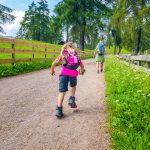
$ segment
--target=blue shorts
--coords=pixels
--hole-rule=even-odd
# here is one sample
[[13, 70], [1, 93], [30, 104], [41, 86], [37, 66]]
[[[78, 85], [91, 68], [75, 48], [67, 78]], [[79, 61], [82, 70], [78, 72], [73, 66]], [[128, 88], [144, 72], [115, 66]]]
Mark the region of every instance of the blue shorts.
[[63, 76], [59, 76], [59, 92], [64, 92], [68, 91], [68, 82], [70, 82], [70, 87], [73, 87], [77, 85], [77, 77]]

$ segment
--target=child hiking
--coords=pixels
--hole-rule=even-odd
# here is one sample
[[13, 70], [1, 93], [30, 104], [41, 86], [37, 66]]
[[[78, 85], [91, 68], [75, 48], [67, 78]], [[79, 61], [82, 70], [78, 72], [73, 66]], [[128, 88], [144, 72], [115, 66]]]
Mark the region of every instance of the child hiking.
[[94, 53], [94, 58], [96, 56], [97, 69], [97, 73], [100, 73], [100, 70], [102, 73], [103, 69], [103, 64], [105, 60], [104, 58], [105, 50], [104, 43], [101, 39], [99, 42], [100, 43], [98, 43]]
[[84, 66], [77, 52], [76, 52], [74, 44], [71, 42], [67, 42], [69, 43], [64, 44], [63, 48], [62, 46], [61, 54], [56, 58], [52, 64], [51, 69], [51, 75], [55, 75], [55, 68], [56, 64], [60, 62], [61, 64], [61, 66], [59, 76], [59, 92], [57, 102], [56, 112], [56, 116], [60, 118], [63, 117], [63, 102], [66, 91], [68, 91], [68, 82], [70, 82], [70, 86], [71, 88], [70, 92], [70, 96], [68, 100], [68, 105], [72, 108], [76, 108], [77, 106], [75, 100], [76, 100], [75, 96], [77, 83], [77, 79], [78, 73], [77, 68], [80, 67], [79, 73], [82, 74], [84, 73]]

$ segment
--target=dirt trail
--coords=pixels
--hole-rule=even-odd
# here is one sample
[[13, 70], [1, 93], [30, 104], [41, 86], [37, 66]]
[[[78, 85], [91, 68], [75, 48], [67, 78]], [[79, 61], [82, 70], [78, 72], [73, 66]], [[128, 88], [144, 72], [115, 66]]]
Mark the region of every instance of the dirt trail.
[[55, 119], [55, 112], [56, 100], [58, 93], [58, 75], [59, 67], [56, 68], [56, 76], [52, 77], [50, 74], [49, 69], [44, 70], [26, 74], [8, 78], [4, 78], [0, 80], [0, 150], [108, 150], [108, 136], [105, 130], [105, 118], [106, 116], [104, 104], [104, 91], [105, 89], [103, 73], [97, 74], [95, 65], [93, 59], [84, 61], [86, 72], [84, 76], [78, 76], [77, 98], [77, 102], [78, 108], [74, 110], [67, 107], [67, 100], [69, 96], [69, 92], [65, 95], [64, 108], [65, 118], [61, 119]]

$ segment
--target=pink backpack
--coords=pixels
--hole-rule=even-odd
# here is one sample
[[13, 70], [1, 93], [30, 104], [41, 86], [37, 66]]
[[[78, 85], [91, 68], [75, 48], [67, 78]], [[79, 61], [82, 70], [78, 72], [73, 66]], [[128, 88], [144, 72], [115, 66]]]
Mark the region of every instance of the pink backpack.
[[75, 70], [79, 67], [81, 60], [78, 54], [75, 50], [73, 52], [69, 53], [68, 50], [64, 49], [66, 50], [63, 50], [62, 54], [63, 56], [62, 60], [63, 66], [69, 69], [74, 70]]

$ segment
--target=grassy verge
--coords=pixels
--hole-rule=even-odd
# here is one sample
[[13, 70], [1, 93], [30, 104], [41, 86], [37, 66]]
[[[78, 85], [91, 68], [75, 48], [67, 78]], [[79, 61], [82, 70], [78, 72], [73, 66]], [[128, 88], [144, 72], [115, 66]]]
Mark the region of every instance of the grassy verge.
[[40, 62], [34, 62], [22, 63], [18, 63], [13, 66], [11, 64], [5, 65], [0, 65], [0, 78], [3, 77], [5, 77], [17, 75], [23, 73], [31, 72], [32, 71], [44, 69], [50, 67], [52, 63], [52, 61], [48, 61], [44, 62], [42, 61]]
[[115, 57], [110, 57], [106, 59], [105, 73], [106, 87], [107, 106], [109, 114], [110, 130], [111, 137], [112, 141], [112, 146], [114, 150], [150, 150], [150, 74], [145, 73], [135, 70], [131, 69], [122, 63]]

